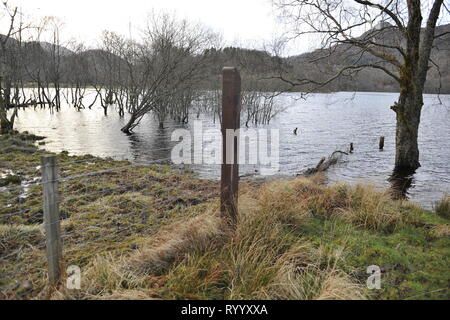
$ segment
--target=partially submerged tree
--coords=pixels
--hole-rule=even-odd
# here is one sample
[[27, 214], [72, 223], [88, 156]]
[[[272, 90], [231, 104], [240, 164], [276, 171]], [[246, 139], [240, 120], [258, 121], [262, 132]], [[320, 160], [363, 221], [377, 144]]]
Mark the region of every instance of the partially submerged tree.
[[[15, 120], [17, 116], [18, 106], [13, 106], [13, 99], [17, 102], [18, 98], [16, 89], [18, 75], [20, 74], [21, 63], [20, 59], [21, 55], [20, 51], [21, 47], [21, 42], [16, 40], [17, 37], [20, 41], [23, 28], [21, 21], [18, 21], [19, 15], [17, 7], [11, 9], [5, 1], [0, 10], [0, 23], [4, 18], [8, 27], [5, 31], [0, 31], [0, 133], [4, 134], [13, 130]], [[8, 115], [9, 109], [13, 109], [12, 113]]]
[[320, 62], [337, 55], [346, 65], [334, 71], [332, 75], [321, 79], [313, 79], [306, 74], [296, 77], [289, 77], [282, 73], [276, 77], [293, 86], [302, 86], [312, 90], [324, 87], [343, 77], [353, 75], [365, 69], [382, 71], [398, 83], [400, 90], [399, 100], [391, 108], [396, 114], [396, 141], [395, 172], [412, 173], [419, 167], [418, 133], [423, 102], [424, 87], [429, 69], [434, 64], [430, 57], [434, 40], [444, 34], [435, 34], [435, 28], [442, 11], [448, 15], [449, 10], [442, 0], [429, 1], [430, 7], [418, 0], [373, 0], [274, 0], [291, 29], [291, 37], [296, 39], [302, 36], [312, 34], [320, 35], [322, 49], [313, 61], [320, 67]]
[[[33, 26], [23, 21], [23, 17], [17, 7], [10, 7], [7, 2], [3, 2], [0, 8], [0, 27], [6, 26], [6, 30], [0, 29], [0, 133], [8, 133], [13, 131], [19, 109], [37, 105], [55, 107], [59, 111], [61, 103], [60, 94], [62, 77], [63, 73], [61, 59], [62, 55], [61, 50], [65, 50], [60, 43], [59, 32], [59, 24], [53, 23], [51, 43], [39, 41], [41, 34], [45, 29], [49, 21], [57, 21], [53, 19], [44, 19], [42, 26]], [[27, 82], [33, 82], [37, 86], [36, 91], [26, 87]], [[38, 36], [32, 41], [34, 34]]]
[[215, 34], [201, 26], [191, 25], [186, 21], [179, 21], [167, 14], [151, 16], [143, 38], [143, 42], [128, 41], [121, 57], [127, 64], [127, 87], [132, 90], [128, 100], [127, 109], [131, 116], [127, 124], [122, 128], [123, 132], [127, 133], [137, 126], [143, 117], [152, 111], [162, 128], [164, 121], [169, 114], [176, 112], [180, 112], [180, 117], [185, 118], [186, 114], [185, 110], [192, 102], [193, 95], [192, 91], [200, 82], [205, 70], [207, 55], [203, 55], [203, 50], [211, 46], [215, 39]]

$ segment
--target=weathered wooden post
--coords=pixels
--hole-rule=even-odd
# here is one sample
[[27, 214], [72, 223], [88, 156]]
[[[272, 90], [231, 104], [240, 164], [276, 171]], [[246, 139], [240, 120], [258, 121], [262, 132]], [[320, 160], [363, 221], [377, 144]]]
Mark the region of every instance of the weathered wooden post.
[[[237, 215], [238, 189], [239, 181], [238, 146], [239, 142], [237, 137], [233, 134], [227, 134], [227, 130], [235, 132], [240, 126], [241, 92], [241, 80], [239, 72], [236, 68], [226, 67], [223, 70], [222, 105], [222, 156], [221, 179], [221, 215], [230, 225], [234, 226], [237, 220]], [[230, 151], [233, 153], [233, 157], [231, 157]]]
[[383, 136], [381, 136], [379, 142], [379, 150], [383, 150], [384, 148], [385, 137]]
[[42, 156], [41, 161], [42, 174], [44, 209], [44, 223], [46, 235], [46, 245], [49, 281], [50, 285], [55, 285], [60, 281], [61, 275], [62, 244], [60, 234], [59, 194], [58, 193], [58, 170], [56, 160], [56, 156], [52, 155], [48, 156]]

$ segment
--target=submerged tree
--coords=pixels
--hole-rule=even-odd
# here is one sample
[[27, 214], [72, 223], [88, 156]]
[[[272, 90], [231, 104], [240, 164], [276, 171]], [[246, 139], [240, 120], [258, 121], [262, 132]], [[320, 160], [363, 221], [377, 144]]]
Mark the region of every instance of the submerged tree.
[[[20, 59], [21, 55], [21, 35], [24, 27], [21, 21], [19, 21], [19, 14], [17, 8], [10, 8], [6, 2], [1, 5], [0, 18], [4, 18], [8, 27], [5, 32], [0, 32], [0, 133], [4, 134], [13, 130], [15, 120], [17, 116], [18, 109], [18, 105], [13, 106], [13, 101], [17, 102], [18, 98], [18, 92], [17, 81], [21, 72], [21, 63]], [[13, 109], [12, 114], [8, 116], [8, 110]]]
[[[42, 26], [33, 26], [23, 21], [23, 17], [16, 7], [11, 7], [5, 1], [0, 8], [0, 26], [7, 26], [6, 30], [0, 29], [0, 133], [7, 133], [13, 131], [19, 109], [29, 107], [44, 106], [55, 107], [58, 111], [61, 105], [60, 92], [63, 73], [62, 66], [62, 50], [70, 51], [61, 46], [59, 38], [59, 26], [54, 24], [52, 31], [52, 43], [39, 41], [41, 34], [45, 29], [48, 22], [53, 20], [44, 19]], [[36, 90], [30, 90], [25, 85], [31, 81], [37, 86]], [[27, 41], [23, 38], [26, 34]], [[36, 41], [32, 41], [34, 36]]]
[[185, 118], [186, 114], [185, 109], [189, 107], [194, 97], [191, 92], [200, 83], [200, 79], [204, 75], [207, 56], [202, 54], [204, 49], [212, 45], [215, 39], [215, 34], [201, 26], [191, 25], [186, 21], [179, 21], [167, 14], [151, 16], [143, 38], [141, 42], [127, 41], [121, 57], [126, 62], [127, 68], [126, 82], [128, 82], [127, 88], [131, 91], [129, 95], [127, 107], [130, 117], [128, 123], [122, 128], [123, 132], [128, 133], [137, 126], [143, 117], [151, 111], [159, 123], [160, 127], [163, 127], [163, 122], [169, 114], [179, 113], [180, 117]]
[[[445, 35], [436, 33], [435, 29], [442, 11], [448, 14], [449, 10], [442, 0], [430, 1], [429, 7], [418, 0], [382, 0], [378, 1], [366, 0], [274, 0], [291, 29], [293, 39], [313, 33], [321, 36], [321, 48], [313, 59], [320, 69], [320, 62], [329, 60], [331, 56], [337, 58], [344, 63], [339, 69], [335, 70], [331, 67], [333, 74], [325, 78], [311, 78], [306, 72], [299, 77], [290, 77], [280, 72], [276, 77], [293, 86], [305, 86], [312, 90], [324, 87], [345, 76], [351, 76], [365, 69], [382, 71], [398, 83], [400, 90], [399, 100], [391, 108], [396, 114], [396, 141], [395, 172], [414, 172], [420, 165], [419, 160], [418, 133], [423, 102], [423, 93], [428, 71], [435, 64], [430, 58], [434, 40]], [[423, 15], [427, 15], [425, 23]]]

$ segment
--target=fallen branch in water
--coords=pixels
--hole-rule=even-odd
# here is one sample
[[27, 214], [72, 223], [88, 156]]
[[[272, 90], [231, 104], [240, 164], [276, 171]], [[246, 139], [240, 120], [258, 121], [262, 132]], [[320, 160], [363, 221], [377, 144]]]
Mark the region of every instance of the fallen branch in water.
[[332, 153], [328, 158], [324, 157], [320, 160], [316, 167], [306, 169], [302, 174], [297, 174], [297, 176], [302, 175], [312, 175], [319, 172], [323, 172], [325, 171], [331, 166], [337, 163], [343, 155], [349, 155], [349, 153], [338, 150]]
[[10, 110], [8, 109], [20, 108], [35, 107], [39, 105], [46, 105], [49, 103], [41, 102], [31, 101], [33, 102], [28, 102], [20, 104], [11, 104], [7, 105], [7, 109]]

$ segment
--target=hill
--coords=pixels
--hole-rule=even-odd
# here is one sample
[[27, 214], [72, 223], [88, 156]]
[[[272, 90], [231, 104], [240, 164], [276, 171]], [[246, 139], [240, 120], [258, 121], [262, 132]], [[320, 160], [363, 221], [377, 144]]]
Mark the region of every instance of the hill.
[[[291, 68], [292, 74], [299, 78], [312, 78], [315, 80], [324, 80], [335, 74], [346, 65], [375, 63], [381, 61], [369, 53], [362, 53], [360, 48], [345, 44], [338, 44], [325, 49], [321, 49], [286, 59]], [[434, 45], [431, 56], [433, 63], [428, 75], [425, 90], [428, 93], [450, 93], [450, 32], [450, 24], [438, 26], [436, 29], [436, 35], [445, 34], [445, 35], [436, 39]], [[327, 86], [322, 90], [331, 91], [371, 91], [398, 92], [399, 88], [398, 84], [381, 70], [366, 69], [351, 77], [343, 77]], [[398, 44], [402, 44], [402, 38], [396, 28], [389, 28], [380, 32], [375, 32], [371, 30], [361, 35], [358, 39], [365, 39], [371, 34], [375, 34], [371, 40], [381, 44], [394, 46]], [[386, 49], [386, 52], [400, 58], [398, 52], [394, 49]]]
[[[268, 77], [274, 74], [278, 74], [281, 67], [291, 78], [306, 78], [318, 80], [323, 80], [337, 73], [343, 66], [356, 63], [374, 63], [378, 61], [375, 57], [368, 53], [361, 53], [360, 49], [347, 45], [339, 44], [326, 49], [322, 49], [296, 56], [285, 58], [275, 57], [265, 51], [231, 47], [206, 49], [202, 54], [208, 56], [208, 71], [205, 75], [202, 86], [206, 89], [212, 89], [219, 83], [218, 79], [224, 66], [236, 66], [242, 71], [245, 87], [249, 82]], [[21, 63], [24, 67], [21, 72], [24, 79], [29, 82], [36, 82], [37, 74], [57, 72], [62, 83], [73, 83], [74, 79], [79, 83], [90, 85], [100, 82], [104, 84], [112, 82], [111, 77], [113, 68], [125, 68], [125, 61], [113, 53], [98, 49], [83, 50], [78, 53], [61, 46], [55, 46], [46, 42], [25, 42], [20, 45], [16, 40], [11, 39], [8, 44], [9, 48], [21, 53], [24, 58]], [[432, 67], [429, 72], [425, 89], [426, 93], [450, 93], [450, 24], [436, 27], [436, 34], [446, 34], [436, 39], [432, 52]], [[344, 76], [319, 90], [323, 91], [377, 91], [398, 92], [399, 88], [397, 83], [382, 70], [363, 70], [352, 76]], [[384, 31], [376, 33], [374, 40], [380, 43], [392, 45], [402, 41], [396, 28], [388, 28]], [[287, 86], [275, 81], [266, 81], [263, 87], [257, 87], [261, 90], [281, 90]], [[359, 37], [363, 38], [374, 31], [372, 30]], [[59, 53], [59, 57], [55, 60], [55, 52]], [[56, 77], [51, 73], [47, 78]], [[395, 56], [399, 54], [391, 50]]]

